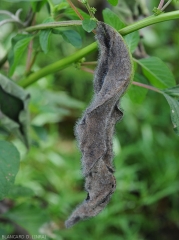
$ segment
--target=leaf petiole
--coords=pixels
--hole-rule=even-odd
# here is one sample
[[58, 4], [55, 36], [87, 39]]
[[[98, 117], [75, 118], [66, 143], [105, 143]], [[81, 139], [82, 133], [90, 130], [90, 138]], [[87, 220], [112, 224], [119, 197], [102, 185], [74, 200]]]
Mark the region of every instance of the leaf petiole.
[[162, 8], [164, 4], [165, 0], [160, 0], [160, 2], [157, 8], [159, 9], [163, 9]]
[[75, 6], [71, 1], [72, 0], [67, 0], [67, 1], [76, 14], [82, 21], [83, 19], [83, 17], [79, 12]]
[[132, 84], [140, 87], [145, 88], [149, 90], [156, 91], [154, 92], [162, 93], [160, 90], [152, 86], [138, 82], [133, 81]]
[[169, 0], [161, 9], [163, 12], [164, 10], [172, 1], [173, 0]]

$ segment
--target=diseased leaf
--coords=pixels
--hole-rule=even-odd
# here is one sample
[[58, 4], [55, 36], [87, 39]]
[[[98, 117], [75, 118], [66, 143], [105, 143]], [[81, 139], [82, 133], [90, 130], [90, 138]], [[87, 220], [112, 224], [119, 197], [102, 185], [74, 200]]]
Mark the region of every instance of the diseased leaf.
[[175, 86], [175, 87], [163, 90], [162, 92], [168, 103], [170, 107], [171, 111], [171, 119], [173, 124], [174, 130], [178, 136], [179, 134], [179, 85]]
[[27, 130], [28, 124], [28, 104], [30, 95], [24, 91], [24, 90], [9, 79], [1, 74], [0, 75], [0, 125], [6, 129], [9, 132], [14, 134], [22, 140], [28, 148], [29, 143]]
[[118, 4], [118, 0], [108, 0], [108, 1], [112, 6], [116, 6]]
[[14, 72], [16, 67], [19, 63], [25, 50], [27, 49], [29, 43], [33, 37], [32, 35], [18, 34], [16, 36], [12, 38], [12, 48], [10, 52], [8, 57], [10, 65], [9, 75], [12, 76]]
[[104, 22], [108, 24], [117, 30], [119, 30], [127, 25], [112, 11], [108, 8], [107, 8], [105, 9], [104, 9], [102, 13], [103, 15]]
[[174, 77], [172, 73], [166, 64], [160, 59], [156, 57], [147, 57], [149, 58], [142, 59], [137, 61], [138, 63], [142, 68], [143, 73], [148, 80], [149, 80], [152, 85], [158, 88], [163, 89], [167, 87], [171, 87], [175, 85], [175, 81]]
[[66, 42], [67, 42], [73, 45], [74, 47], [79, 48], [82, 46], [82, 41], [81, 37], [79, 33], [73, 30], [67, 30], [63, 31], [55, 29], [54, 30], [53, 28], [52, 33], [57, 34], [63, 35], [62, 36]]
[[91, 19], [84, 19], [82, 22], [82, 26], [85, 31], [90, 32], [96, 27], [96, 21]]
[[124, 41], [125, 40], [127, 45], [128, 45], [130, 51], [132, 54], [138, 45], [140, 38], [138, 31], [136, 31], [134, 32], [129, 34], [124, 37]]
[[15, 177], [19, 169], [20, 161], [20, 156], [18, 151], [14, 145], [8, 142], [0, 140], [0, 200], [1, 200], [6, 196], [13, 185], [14, 183]]
[[85, 178], [85, 188], [88, 193], [86, 198], [81, 205], [77, 207], [65, 223], [67, 228], [71, 227], [81, 220], [96, 216], [100, 212], [101, 212], [108, 203], [112, 194], [115, 190], [115, 186], [116, 182], [113, 173], [114, 171], [112, 161], [113, 156], [112, 141], [116, 122], [120, 120], [123, 114], [118, 107], [121, 98], [125, 92], [133, 77], [133, 62], [129, 51], [121, 35], [113, 28], [102, 22], [97, 22], [96, 37], [100, 50], [100, 56], [94, 79], [94, 96], [92, 102], [82, 117], [77, 123], [75, 135], [77, 136], [79, 146], [82, 153], [82, 157], [81, 159], [83, 170], [83, 175]]
[[[142, 88], [142, 87], [131, 84], [131, 85], [127, 93], [132, 101], [132, 102], [136, 103], [140, 103], [139, 104], [143, 102], [145, 98], [148, 91], [146, 88]], [[141, 75], [139, 74], [135, 74], [134, 77], [134, 81], [139, 82], [146, 84], [147, 82], [145, 78]]]

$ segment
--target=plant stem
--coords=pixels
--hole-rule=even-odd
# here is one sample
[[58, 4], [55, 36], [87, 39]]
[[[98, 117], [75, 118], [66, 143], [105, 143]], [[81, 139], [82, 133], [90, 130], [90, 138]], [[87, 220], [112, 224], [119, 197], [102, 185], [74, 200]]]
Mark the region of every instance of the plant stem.
[[91, 62], [84, 62], [80, 65], [97, 65], [97, 61], [93, 61]]
[[166, 0], [161, 0], [157, 8], [160, 9], [162, 9], [163, 5], [165, 1]]
[[80, 2], [85, 5], [85, 6], [88, 11], [91, 18], [95, 18], [93, 12], [92, 13], [91, 8], [88, 2], [88, 0], [84, 0], [86, 1], [78, 1]]
[[67, 1], [71, 7], [75, 12], [80, 19], [83, 20], [83, 18], [81, 14], [79, 12], [75, 6], [71, 1], [72, 0], [67, 0]]
[[32, 54], [33, 48], [33, 39], [32, 39], [29, 44], [28, 49], [27, 57], [26, 64], [26, 71], [24, 72], [28, 73], [30, 71], [31, 61]]
[[153, 15], [139, 21], [124, 28], [118, 31], [122, 35], [126, 35], [130, 33], [143, 28], [151, 25], [154, 24], [161, 22], [177, 19], [179, 18], [179, 10], [175, 11], [174, 11], [167, 13], [163, 13], [157, 16]]
[[[35, 60], [34, 56], [31, 62], [31, 60], [33, 51], [33, 39], [32, 39], [29, 44], [28, 48], [28, 52], [27, 57], [26, 66], [25, 75], [28, 75], [30, 72], [32, 67]], [[36, 16], [34, 15], [32, 19], [32, 26], [35, 24], [36, 20]]]
[[170, 0], [160, 9], [163, 11], [164, 11], [164, 9], [174, 0]]
[[[151, 25], [154, 24], [161, 22], [177, 19], [179, 18], [179, 10], [175, 11], [174, 11], [167, 13], [163, 13], [157, 16], [152, 15], [152, 16], [146, 18], [132, 24], [120, 30], [119, 31], [120, 34], [124, 36], [125, 35]], [[73, 21], [68, 21], [54, 22], [41, 24], [29, 27], [24, 29], [24, 31], [29, 32], [31, 32], [39, 30], [52, 28], [63, 27], [71, 26], [82, 25], [82, 21], [80, 20], [71, 20]]]
[[81, 67], [81, 71], [82, 70], [89, 73], [94, 74], [94, 70], [91, 69], [86, 67]]
[[46, 29], [53, 28], [64, 27], [73, 26], [82, 25], [82, 21], [80, 20], [70, 20], [72, 21], [67, 21], [53, 22], [41, 24], [25, 28], [24, 31], [28, 32], [32, 32], [34, 31]]
[[[88, 46], [69, 56], [61, 60], [47, 66], [34, 73], [33, 73], [25, 79], [19, 81], [19, 85], [23, 87], [26, 87], [33, 83], [39, 79], [47, 75], [63, 69], [67, 67], [74, 62], [76, 62], [83, 57], [96, 50], [97, 50], [97, 43], [93, 43]], [[163, 13], [157, 16], [151, 16], [144, 19], [128, 26], [118, 31], [123, 36], [140, 29], [148, 26], [154, 24], [161, 22], [175, 19], [179, 18], [179, 10], [167, 13]], [[42, 29], [74, 25], [81, 25], [82, 21], [77, 20], [79, 21], [73, 21], [57, 22], [33, 26], [25, 29], [25, 31], [30, 32]]]
[[95, 42], [80, 50], [74, 54], [56, 62], [47, 66], [32, 74], [26, 78], [19, 81], [18, 84], [24, 88], [32, 84], [38, 80], [39, 79], [45, 76], [63, 69], [67, 67], [73, 63], [78, 61], [79, 60], [83, 57], [96, 50], [97, 48], [97, 43]]
[[94, 19], [94, 16], [92, 12], [91, 11], [90, 4], [89, 6], [88, 0], [86, 4], [85, 4], [88, 11], [92, 19], [93, 17]]
[[36, 59], [39, 52], [39, 50], [36, 50], [33, 57], [32, 58], [32, 59], [27, 69], [26, 68], [25, 75], [28, 76], [29, 75], [32, 67], [35, 62]]
[[[147, 88], [146, 89], [154, 91], [158, 93], [162, 93], [160, 90], [152, 86], [138, 82], [133, 81], [132, 84], [143, 88]], [[81, 67], [81, 71], [82, 70], [86, 72], [90, 72], [88, 73], [94, 74], [94, 70], [91, 69], [86, 67]]]
[[160, 93], [162, 92], [158, 89], [149, 85], [148, 85], [141, 83], [133, 81], [132, 84], [137, 86], [151, 90], [156, 92]]

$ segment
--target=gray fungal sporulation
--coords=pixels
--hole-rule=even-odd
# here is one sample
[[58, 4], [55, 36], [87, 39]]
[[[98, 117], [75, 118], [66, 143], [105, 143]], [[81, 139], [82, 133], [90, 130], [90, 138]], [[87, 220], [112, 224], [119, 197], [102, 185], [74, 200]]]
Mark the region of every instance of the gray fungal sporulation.
[[94, 97], [92, 102], [85, 112], [83, 116], [76, 126], [76, 135], [79, 143], [79, 147], [82, 153], [82, 160], [83, 174], [85, 178], [85, 188], [88, 194], [86, 200], [76, 208], [65, 224], [68, 229], [80, 220], [95, 216], [102, 211], [109, 201], [111, 196], [115, 190], [116, 186], [115, 178], [113, 175], [114, 170], [112, 160], [113, 160], [112, 139], [116, 122], [120, 120], [123, 114], [118, 107], [119, 100], [126, 90], [132, 77], [132, 64], [130, 54], [121, 36], [111, 27], [101, 22], [98, 22], [96, 33], [96, 39], [97, 39], [100, 51], [100, 55], [94, 79]]

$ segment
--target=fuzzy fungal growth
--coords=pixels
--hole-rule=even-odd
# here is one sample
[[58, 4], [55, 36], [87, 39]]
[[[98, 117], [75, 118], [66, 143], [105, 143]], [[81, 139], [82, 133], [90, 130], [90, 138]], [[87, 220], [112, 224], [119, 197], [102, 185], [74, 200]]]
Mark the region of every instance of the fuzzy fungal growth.
[[123, 114], [118, 107], [120, 99], [126, 90], [132, 78], [133, 70], [131, 57], [128, 49], [121, 35], [111, 27], [102, 22], [98, 22], [96, 32], [96, 37], [100, 51], [100, 55], [94, 79], [94, 95], [93, 100], [90, 105], [86, 110], [83, 116], [79, 121], [76, 127], [76, 135], [82, 155], [82, 163], [83, 175], [85, 179], [85, 188], [87, 192], [87, 197], [82, 204], [77, 207], [66, 222], [66, 227], [69, 228], [81, 220], [95, 216], [105, 208], [109, 201], [116, 187], [115, 177], [113, 176], [114, 170], [112, 160], [113, 160], [112, 139], [116, 122], [120, 120]]

